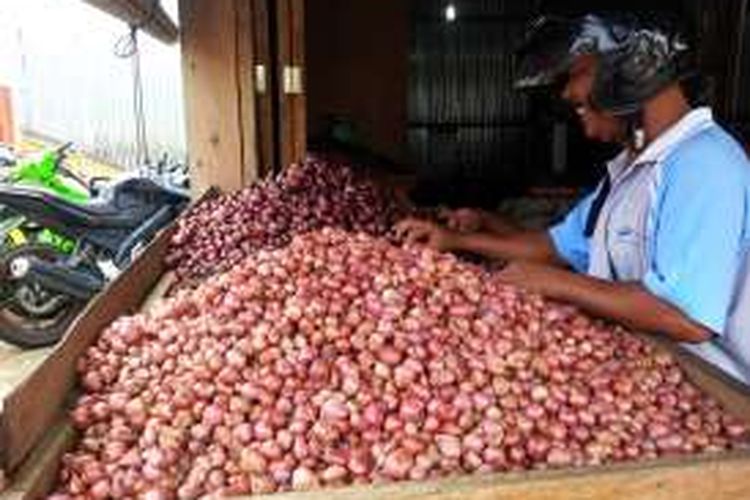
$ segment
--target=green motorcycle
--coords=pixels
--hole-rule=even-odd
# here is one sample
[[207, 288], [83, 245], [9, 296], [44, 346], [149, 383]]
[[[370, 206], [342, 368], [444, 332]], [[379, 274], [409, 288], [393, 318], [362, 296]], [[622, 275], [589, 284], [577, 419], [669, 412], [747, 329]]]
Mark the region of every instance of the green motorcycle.
[[[40, 160], [22, 162], [18, 165], [9, 165], [4, 168], [8, 171], [0, 175], [0, 182], [15, 185], [36, 187], [47, 190], [72, 203], [87, 203], [91, 197], [82, 180], [71, 171], [63, 166], [64, 153], [72, 146], [70, 142], [58, 148], [44, 152]], [[49, 247], [66, 254], [72, 253], [75, 248], [75, 242], [48, 228], [42, 228], [36, 223], [6, 207], [0, 205], [0, 255], [25, 245], [32, 244]]]
[[67, 144], [59, 148], [45, 152], [38, 161], [20, 162], [16, 165], [2, 169], [0, 184], [0, 339], [24, 347], [38, 347], [57, 342], [87, 303], [126, 267], [137, 253], [159, 230], [176, 217], [189, 200], [183, 192], [176, 192], [145, 178], [127, 178], [99, 187], [81, 179], [64, 166], [65, 153], [71, 145]]

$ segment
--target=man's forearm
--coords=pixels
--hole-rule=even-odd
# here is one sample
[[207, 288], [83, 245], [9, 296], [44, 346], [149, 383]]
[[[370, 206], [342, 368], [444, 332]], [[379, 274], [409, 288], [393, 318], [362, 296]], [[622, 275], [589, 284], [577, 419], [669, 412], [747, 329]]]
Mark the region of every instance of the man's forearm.
[[546, 232], [540, 231], [525, 231], [503, 236], [492, 233], [474, 233], [457, 235], [455, 249], [478, 254], [490, 258], [502, 260], [521, 260], [560, 266], [564, 264], [557, 255], [552, 242]]
[[689, 318], [677, 308], [650, 293], [640, 283], [622, 283], [612, 282], [557, 269], [550, 269], [548, 279], [544, 280], [543, 288], [540, 292], [551, 298], [574, 304], [593, 314], [620, 322], [635, 330], [665, 334], [678, 341], [693, 342], [705, 341], [711, 338], [712, 332]]

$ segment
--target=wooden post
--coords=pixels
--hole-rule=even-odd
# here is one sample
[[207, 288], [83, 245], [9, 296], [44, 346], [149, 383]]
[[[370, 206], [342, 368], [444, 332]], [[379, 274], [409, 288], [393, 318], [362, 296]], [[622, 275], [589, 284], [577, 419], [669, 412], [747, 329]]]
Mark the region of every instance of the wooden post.
[[189, 160], [191, 167], [191, 179], [194, 193], [199, 193], [214, 185], [224, 190], [236, 190], [259, 178], [260, 172], [258, 166], [254, 90], [252, 74], [253, 62], [253, 24], [251, 16], [250, 0], [180, 0], [179, 4]]
[[305, 42], [305, 0], [290, 0], [292, 52], [292, 64], [301, 69], [299, 75], [300, 93], [291, 96], [291, 112], [293, 124], [293, 135], [291, 139], [292, 144], [291, 148], [293, 161], [299, 161], [303, 159], [307, 149], [307, 114], [306, 110], [307, 104], [306, 62], [305, 55], [306, 51]]
[[278, 79], [280, 83], [277, 93], [279, 102], [278, 124], [281, 168], [285, 168], [290, 164], [301, 160], [305, 155], [307, 138], [306, 125], [306, 89], [305, 77], [304, 0], [279, 0], [276, 5]]
[[274, 103], [275, 99], [274, 90], [277, 86], [275, 76], [276, 64], [273, 58], [270, 35], [270, 9], [274, 0], [251, 0], [253, 22], [254, 26], [254, 67], [256, 115], [257, 119], [256, 134], [258, 146], [258, 162], [263, 173], [272, 172], [278, 169], [279, 160], [276, 145], [278, 138], [275, 128], [276, 121], [274, 117]]
[[252, 0], [235, 0], [237, 7], [237, 48], [238, 96], [241, 136], [241, 152], [243, 181], [244, 185], [251, 183], [260, 177], [262, 173], [262, 169], [258, 162], [257, 121], [257, 109], [255, 97], [254, 66], [254, 53], [255, 41], [253, 35], [257, 25], [253, 16]]

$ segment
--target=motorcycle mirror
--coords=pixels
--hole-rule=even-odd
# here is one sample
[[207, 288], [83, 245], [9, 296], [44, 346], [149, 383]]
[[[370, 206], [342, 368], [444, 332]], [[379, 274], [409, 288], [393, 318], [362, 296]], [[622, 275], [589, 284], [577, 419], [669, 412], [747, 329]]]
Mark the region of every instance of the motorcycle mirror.
[[54, 150], [57, 156], [60, 157], [67, 153], [67, 152], [73, 145], [73, 143], [74, 142], [70, 141], [63, 144]]

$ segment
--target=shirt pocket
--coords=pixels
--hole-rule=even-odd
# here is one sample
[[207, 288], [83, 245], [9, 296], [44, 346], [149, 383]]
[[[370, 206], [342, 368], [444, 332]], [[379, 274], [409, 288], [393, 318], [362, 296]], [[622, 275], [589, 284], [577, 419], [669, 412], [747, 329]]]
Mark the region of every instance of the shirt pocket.
[[623, 225], [612, 227], [608, 230], [608, 253], [615, 280], [622, 281], [639, 281], [645, 273], [643, 260], [644, 242], [644, 236], [641, 231], [637, 230], [631, 226]]

